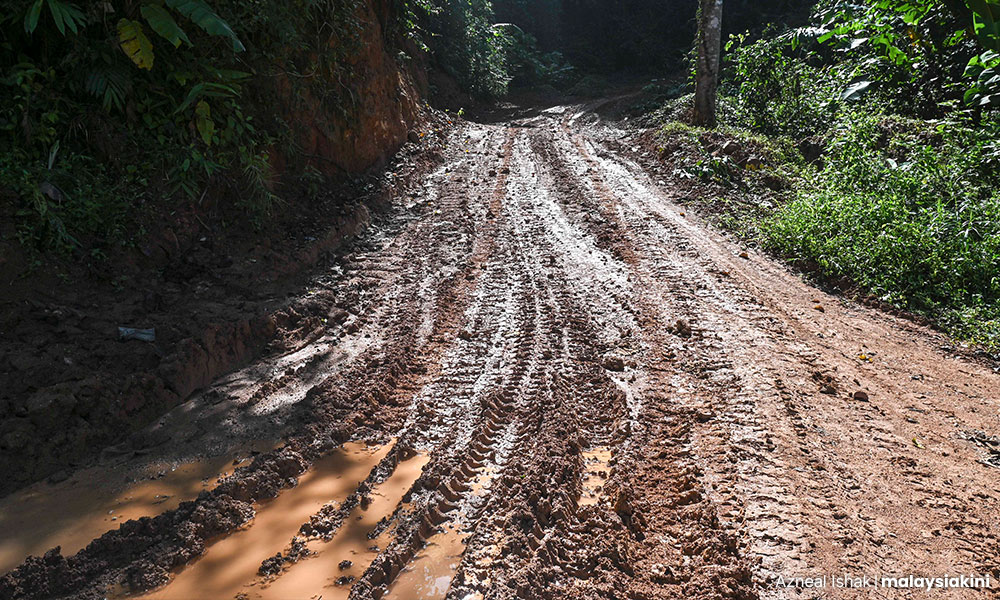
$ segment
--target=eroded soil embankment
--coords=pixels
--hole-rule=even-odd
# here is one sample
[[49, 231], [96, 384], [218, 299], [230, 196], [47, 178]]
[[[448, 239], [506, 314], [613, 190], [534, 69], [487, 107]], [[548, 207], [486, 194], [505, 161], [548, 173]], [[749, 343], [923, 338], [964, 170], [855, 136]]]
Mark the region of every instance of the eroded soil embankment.
[[[659, 182], [603, 141], [625, 135], [608, 126], [583, 126], [580, 108], [558, 107], [512, 126], [467, 125], [451, 135], [444, 165], [425, 177], [423, 188], [403, 200], [391, 220], [368, 234], [309, 286], [337, 298], [349, 318], [328, 320], [307, 343], [293, 351], [258, 360], [175, 409], [155, 428], [178, 443], [154, 448], [151, 455], [235, 444], [264, 431], [282, 431], [287, 442], [236, 470], [197, 498], [153, 519], [128, 522], [67, 559], [58, 553], [30, 559], [0, 580], [0, 598], [98, 597], [108, 589], [136, 597], [185, 598], [195, 572], [212, 582], [219, 597], [266, 598], [282, 593], [351, 598], [539, 599], [572, 598], [792, 598], [798, 594], [775, 585], [776, 579], [842, 571], [999, 574], [995, 556], [1000, 488], [987, 456], [999, 430], [997, 373], [940, 349], [946, 340], [922, 327], [814, 290], [770, 259], [734, 244], [673, 203], [671, 181]], [[359, 482], [356, 472], [320, 506], [307, 498], [321, 462], [347, 440], [395, 445]], [[232, 541], [272, 522], [266, 508], [271, 497], [302, 508], [299, 527], [282, 526], [287, 538], [239, 557], [243, 570], [227, 579]], [[852, 596], [876, 597], [878, 590], [849, 590]], [[980, 597], [977, 591], [957, 590], [954, 597]]]
[[[353, 240], [387, 209], [412, 181], [418, 182], [438, 161], [439, 128], [449, 126], [440, 116], [430, 115], [419, 128], [427, 131], [420, 144], [408, 143], [388, 167], [314, 201], [301, 212], [308, 222], [288, 224], [289, 228], [226, 237], [203, 226], [196, 214], [189, 215], [191, 227], [169, 239], [165, 261], [122, 279], [121, 287], [110, 287], [97, 281], [78, 285], [57, 284], [39, 289], [33, 279], [18, 283], [4, 302], [0, 320], [0, 457], [0, 496], [40, 479], [64, 480], [73, 469], [89, 465], [103, 449], [105, 459], [149, 450], [168, 441], [163, 433], [139, 431], [198, 390], [259, 356], [290, 351], [319, 336], [328, 322], [341, 323], [354, 315], [344, 310], [342, 299], [319, 289], [307, 294], [311, 274], [326, 267], [334, 253]], [[118, 326], [156, 329], [156, 342], [119, 341]]]
[[[425, 172], [448, 120], [426, 108], [427, 78], [419, 51], [394, 26], [397, 7], [387, 0], [362, 0], [345, 7], [339, 17], [353, 23], [349, 40], [326, 31], [327, 41], [316, 40], [354, 73], [336, 84], [343, 101], [331, 100], [328, 77], [300, 77], [304, 48], [288, 48], [258, 66], [270, 74], [244, 81], [243, 112], [263, 117], [259, 125], [289, 142], [269, 149], [268, 186], [281, 197], [261, 229], [250, 226], [239, 175], [211, 177], [191, 200], [155, 189], [137, 199], [126, 223], [128, 247], [82, 244], [71, 261], [54, 256], [39, 257], [20, 243], [20, 203], [14, 190], [0, 190], [0, 247], [0, 444], [0, 496], [45, 477], [62, 480], [74, 469], [87, 464], [105, 447], [123, 442], [112, 453], [144, 452], [164, 439], [129, 436], [219, 377], [267, 353], [296, 347], [312, 336], [338, 305], [336, 299], [313, 298], [311, 303], [287, 301], [302, 296], [300, 286], [313, 268], [367, 226], [371, 209], [380, 210], [415, 174]], [[118, 327], [156, 329], [156, 343], [118, 342]], [[116, 143], [97, 134], [96, 155], [118, 163]], [[402, 59], [401, 48], [409, 48], [411, 58]], [[347, 96], [366, 100], [348, 103]]]

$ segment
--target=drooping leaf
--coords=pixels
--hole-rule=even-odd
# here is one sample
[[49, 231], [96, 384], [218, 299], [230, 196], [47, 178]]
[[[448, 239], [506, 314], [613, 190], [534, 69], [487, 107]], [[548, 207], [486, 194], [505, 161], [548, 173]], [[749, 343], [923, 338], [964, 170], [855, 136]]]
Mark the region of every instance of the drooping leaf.
[[154, 31], [176, 47], [179, 47], [183, 42], [191, 46], [191, 41], [183, 30], [176, 22], [169, 12], [159, 5], [153, 4], [144, 4], [140, 10], [143, 17]]
[[967, 5], [973, 12], [974, 30], [981, 43], [988, 48], [1000, 51], [1000, 4], [990, 0], [966, 0]]
[[128, 75], [122, 68], [108, 67], [98, 67], [97, 69], [89, 73], [85, 81], [85, 88], [88, 93], [101, 100], [103, 108], [110, 112], [113, 107], [120, 111], [124, 111], [125, 98], [130, 87]]
[[186, 98], [182, 103], [175, 111], [176, 114], [184, 111], [196, 101], [204, 97], [225, 97], [238, 96], [239, 92], [233, 87], [221, 84], [210, 82], [204, 82], [193, 85]]
[[56, 26], [60, 33], [64, 35], [67, 28], [75, 34], [78, 32], [78, 24], [82, 24], [85, 20], [85, 15], [73, 4], [59, 0], [46, 0]]
[[210, 107], [206, 101], [202, 100], [197, 103], [195, 110], [196, 120], [196, 126], [202, 138], [206, 145], [211, 145], [212, 139], [215, 129], [215, 124], [211, 117], [211, 112]]
[[223, 81], [237, 81], [245, 79], [251, 76], [251, 73], [242, 71], [216, 68], [208, 64], [205, 69], [216, 78]]
[[43, 6], [44, 0], [36, 0], [25, 15], [25, 20], [24, 25], [26, 33], [33, 33], [37, 26]]
[[122, 18], [117, 25], [119, 36], [120, 47], [140, 69], [152, 70], [154, 56], [152, 44], [146, 35], [141, 24], [136, 21]]
[[177, 11], [192, 21], [207, 33], [228, 38], [231, 42], [233, 50], [241, 53], [245, 48], [227, 22], [216, 14], [209, 5], [202, 0], [166, 0], [167, 6]]
[[58, 0], [48, 0], [48, 5], [52, 16], [57, 28], [61, 34], [65, 35], [65, 27], [62, 14], [62, 8]]

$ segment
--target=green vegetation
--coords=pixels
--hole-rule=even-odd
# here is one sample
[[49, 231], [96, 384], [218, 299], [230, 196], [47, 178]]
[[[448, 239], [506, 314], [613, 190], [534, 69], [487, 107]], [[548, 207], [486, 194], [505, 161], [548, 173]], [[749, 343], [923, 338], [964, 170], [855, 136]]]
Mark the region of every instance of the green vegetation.
[[505, 94], [509, 80], [507, 65], [507, 47], [510, 40], [506, 29], [493, 23], [493, 9], [489, 0], [426, 0], [422, 5], [426, 18], [425, 30], [429, 32], [427, 46], [431, 49], [445, 71], [456, 79], [462, 88], [483, 99], [497, 98]]
[[793, 199], [764, 224], [767, 245], [793, 257], [809, 260], [826, 276], [846, 276], [884, 301], [938, 318], [959, 334], [996, 347], [1000, 339], [1000, 201], [998, 190], [998, 127], [972, 127], [962, 121], [944, 121], [931, 126], [925, 122], [858, 111], [844, 112], [833, 127], [823, 168], [806, 180]]
[[[994, 109], [1000, 100], [999, 3], [881, 0], [862, 4], [825, 0], [815, 8], [809, 28], [770, 30], [760, 37], [734, 36], [728, 45], [727, 68], [719, 134], [754, 150], [764, 160], [760, 173], [742, 179], [779, 178], [791, 186], [774, 204], [742, 203], [744, 220], [735, 219], [729, 206], [720, 208], [722, 220], [745, 235], [756, 237], [762, 244], [828, 278], [850, 282], [887, 303], [934, 318], [953, 333], [994, 350], [1000, 349], [1000, 161], [1000, 117]], [[694, 129], [687, 137], [701, 142], [685, 172], [736, 189], [731, 175], [741, 169], [714, 146], [705, 147], [708, 132]], [[748, 136], [767, 135], [773, 150], [748, 142]], [[666, 143], [677, 138], [676, 128], [661, 134]], [[803, 152], [779, 152], [775, 148], [797, 148]]]
[[[329, 82], [324, 99], [337, 106], [347, 103], [349, 90], [335, 84], [345, 76], [346, 65], [337, 60], [349, 51], [356, 23], [353, 2], [300, 1], [294, 11], [285, 3], [260, 0], [252, 2], [185, 0], [86, 3], [82, 7], [67, 0], [5, 1], [0, 36], [0, 138], [5, 151], [0, 157], [0, 188], [11, 189], [18, 200], [18, 237], [33, 247], [80, 251], [99, 256], [112, 247], [133, 241], [145, 207], [174, 198], [196, 200], [209, 191], [230, 197], [259, 223], [275, 199], [269, 187], [268, 148], [289, 142], [288, 126], [257, 100], [278, 70], [288, 74], [323, 73]], [[333, 53], [312, 51], [338, 40]]]
[[[142, 237], [143, 223], [184, 203], [210, 201], [263, 227], [282, 192], [271, 173], [272, 153], [281, 154], [288, 182], [315, 181], [315, 172], [296, 144], [299, 123], [286, 117], [316, 108], [350, 126], [365, 100], [356, 93], [358, 56], [366, 50], [359, 40], [366, 8], [363, 0], [118, 0], [82, 3], [69, 0], [0, 0], [0, 181], [0, 201], [12, 204], [19, 239], [26, 248], [99, 258]], [[493, 26], [492, 6], [485, 0], [394, 0], [379, 18], [388, 45], [397, 44], [402, 62], [425, 59], [427, 51], [472, 94], [489, 99], [505, 93], [508, 79], [506, 63], [510, 39], [505, 28]]]

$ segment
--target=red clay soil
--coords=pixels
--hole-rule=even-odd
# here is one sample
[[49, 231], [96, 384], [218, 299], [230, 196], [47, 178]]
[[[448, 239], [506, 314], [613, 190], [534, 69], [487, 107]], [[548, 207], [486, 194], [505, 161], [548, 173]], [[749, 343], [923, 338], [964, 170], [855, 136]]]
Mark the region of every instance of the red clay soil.
[[[737, 245], [675, 205], [674, 191], [604, 142], [623, 134], [582, 124], [587, 113], [577, 107], [556, 107], [514, 124], [465, 124], [450, 135], [443, 166], [425, 177], [421, 189], [392, 197], [393, 215], [315, 277], [293, 304], [318, 319], [305, 342], [267, 356], [196, 394], [145, 433], [172, 441], [149, 449], [153, 457], [196, 451], [206, 454], [275, 432], [286, 440], [178, 509], [121, 525], [72, 557], [54, 552], [30, 559], [0, 579], [0, 598], [97, 598], [114, 589], [120, 597], [157, 587], [169, 598], [171, 578], [202, 554], [211, 558], [213, 541], [249, 524], [271, 496], [296, 493], [296, 478], [345, 440], [396, 441], [392, 451], [345, 502], [321, 508], [286, 540], [281, 558], [262, 554], [260, 579], [234, 582], [232, 597], [253, 599], [296, 571], [296, 561], [317, 560], [301, 544], [334, 553], [324, 545], [356, 510], [371, 506], [373, 491], [415, 452], [429, 457], [421, 474], [368, 537], [389, 535], [350, 582], [334, 573], [307, 597], [494, 599], [702, 599], [900, 597], [903, 589], [785, 588], [781, 580], [837, 574], [939, 577], [966, 573], [999, 578], [1000, 442], [1000, 377], [990, 368], [952, 353], [947, 338], [915, 323], [825, 294], [764, 255]], [[948, 598], [979, 598], [995, 592], [958, 588]], [[414, 573], [435, 584], [409, 593]], [[125, 469], [148, 456], [120, 459]]]
[[[294, 199], [282, 203], [266, 229], [221, 226], [227, 220], [204, 205], [187, 207], [163, 222], [136, 251], [117, 259], [117, 276], [101, 272], [102, 265], [70, 266], [59, 278], [45, 270], [26, 274], [26, 257], [0, 249], [10, 261], [0, 264], [5, 291], [0, 302], [0, 473], [0, 497], [39, 478], [66, 479], [74, 468], [88, 465], [103, 451], [105, 457], [144, 452], [166, 440], [141, 429], [221, 376], [243, 366], [261, 355], [294, 349], [320, 334], [327, 320], [341, 318], [337, 298], [324, 290], [315, 290], [314, 272], [326, 269], [334, 254], [382, 216], [405, 187], [439, 164], [441, 135], [449, 126], [445, 117], [429, 113], [415, 129], [424, 135], [417, 143], [407, 143], [388, 166], [326, 190], [317, 197]], [[156, 343], [119, 340], [118, 326], [155, 329]]]

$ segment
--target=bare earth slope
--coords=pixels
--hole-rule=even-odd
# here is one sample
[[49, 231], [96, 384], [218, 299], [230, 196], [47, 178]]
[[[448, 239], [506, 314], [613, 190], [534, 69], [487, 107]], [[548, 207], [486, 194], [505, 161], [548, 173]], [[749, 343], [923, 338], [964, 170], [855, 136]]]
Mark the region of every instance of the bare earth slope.
[[[124, 524], [67, 559], [57, 552], [29, 560], [0, 580], [0, 598], [121, 596], [159, 585], [155, 598], [191, 598], [192, 572], [213, 598], [773, 598], [904, 597], [901, 590], [787, 589], [778, 585], [779, 577], [980, 574], [1000, 578], [1000, 440], [1000, 375], [950, 352], [947, 340], [921, 326], [823, 294], [765, 256], [743, 250], [671, 202], [671, 190], [601, 144], [598, 130], [581, 126], [581, 109], [559, 107], [517, 124], [465, 126], [453, 134], [443, 167], [399, 203], [399, 216], [375, 231], [316, 280], [316, 301], [331, 305], [328, 331], [293, 352], [269, 358], [218, 382], [164, 418], [157, 428], [172, 443], [107, 466], [116, 473], [139, 472], [153, 462], [236, 455], [268, 436], [284, 442], [157, 518]], [[354, 439], [379, 445], [368, 465], [324, 492], [319, 483], [339, 444]], [[254, 568], [280, 551], [282, 556], [244, 574], [225, 554], [226, 537], [246, 536], [237, 553]], [[47, 493], [55, 498], [89, 482], [79, 474]], [[983, 598], [982, 591], [955, 590], [946, 597]], [[302, 514], [283, 527], [280, 515]], [[0, 507], [2, 521], [16, 496]]]

